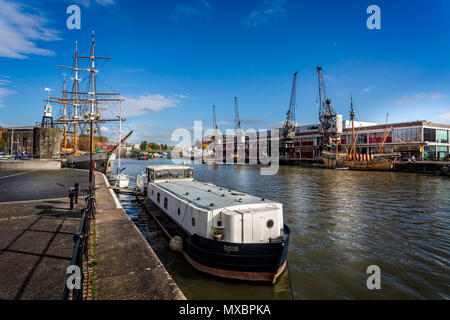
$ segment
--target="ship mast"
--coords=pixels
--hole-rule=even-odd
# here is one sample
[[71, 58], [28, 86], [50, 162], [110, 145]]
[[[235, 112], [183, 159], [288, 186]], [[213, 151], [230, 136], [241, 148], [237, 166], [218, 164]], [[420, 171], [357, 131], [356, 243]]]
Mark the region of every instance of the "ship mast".
[[[77, 94], [78, 90], [78, 83], [79, 79], [78, 78], [78, 57], [77, 40], [75, 43], [75, 57], [74, 55], [75, 63], [75, 71], [74, 88], [75, 92], [74, 93], [75, 101], [74, 110], [74, 114], [73, 119], [78, 120], [78, 111], [77, 98], [78, 98]], [[77, 155], [78, 151], [78, 143], [77, 126], [77, 122], [74, 122], [74, 146], [75, 156]]]
[[[63, 132], [63, 144], [65, 150], [67, 146], [66, 123], [64, 123]], [[64, 74], [63, 90], [64, 94], [63, 92], [64, 99], [66, 99], [66, 92], [65, 94], [66, 88], [66, 75]], [[66, 121], [66, 105], [64, 102], [63, 116], [63, 120]]]
[[352, 146], [353, 160], [357, 159], [356, 158], [356, 141], [354, 126], [354, 120], [355, 114], [353, 106], [353, 100], [351, 95], [351, 107], [350, 116], [352, 124]]
[[[118, 93], [101, 93], [95, 92], [95, 74], [99, 71], [95, 69], [95, 59], [111, 59], [111, 57], [99, 57], [95, 56], [95, 44], [94, 31], [92, 31], [92, 39], [90, 56], [78, 56], [77, 43], [74, 57], [75, 61], [75, 67], [57, 66], [64, 68], [75, 70], [75, 91], [73, 92], [64, 91], [64, 98], [51, 97], [47, 100], [50, 102], [72, 105], [75, 109], [75, 113], [72, 120], [59, 121], [58, 124], [65, 124], [69, 122], [74, 124], [75, 148], [75, 155], [77, 155], [77, 125], [84, 123], [89, 124], [90, 130], [90, 176], [89, 180], [92, 182], [93, 171], [92, 160], [92, 156], [94, 149], [94, 138], [93, 134], [94, 130], [94, 123], [102, 123], [114, 121], [119, 121], [119, 119], [100, 119], [99, 109], [106, 109], [104, 108], [98, 107], [98, 104], [104, 101], [113, 102], [113, 101], [122, 102], [124, 99], [103, 99], [97, 98], [97, 96], [106, 95], [121, 95]], [[78, 92], [78, 71], [82, 71], [89, 72], [91, 80], [90, 87], [90, 92]], [[78, 58], [90, 59], [90, 68], [84, 69], [78, 67]], [[85, 108], [89, 109], [89, 112], [83, 112], [83, 119], [78, 116], [78, 108]], [[74, 98], [66, 98], [65, 93], [74, 94]], [[84, 95], [90, 96], [89, 98], [81, 97]]]

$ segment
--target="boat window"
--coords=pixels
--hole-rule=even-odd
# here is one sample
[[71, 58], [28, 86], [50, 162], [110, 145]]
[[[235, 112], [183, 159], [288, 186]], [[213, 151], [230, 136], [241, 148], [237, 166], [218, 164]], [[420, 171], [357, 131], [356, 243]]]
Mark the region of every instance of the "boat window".
[[157, 201], [159, 204], [160, 200], [160, 193], [158, 193], [157, 196]]
[[189, 169], [185, 171], [186, 177], [187, 178], [193, 178], [193, 170], [191, 169]]
[[180, 208], [178, 208], [178, 215], [180, 215]]
[[269, 228], [269, 229], [273, 227], [274, 223], [275, 222], [271, 219], [269, 219], [266, 224], [267, 228]]
[[170, 178], [170, 175], [168, 170], [160, 170], [162, 171], [157, 171], [156, 174], [156, 180], [158, 180], [162, 179], [162, 180], [166, 179], [166, 180]]
[[184, 177], [183, 171], [181, 170], [172, 170], [170, 173], [172, 179], [183, 179]]
[[166, 198], [164, 198], [164, 208], [167, 209], [168, 205], [168, 199]]
[[192, 226], [195, 226], [195, 218], [192, 218], [192, 222], [191, 220], [192, 223]]

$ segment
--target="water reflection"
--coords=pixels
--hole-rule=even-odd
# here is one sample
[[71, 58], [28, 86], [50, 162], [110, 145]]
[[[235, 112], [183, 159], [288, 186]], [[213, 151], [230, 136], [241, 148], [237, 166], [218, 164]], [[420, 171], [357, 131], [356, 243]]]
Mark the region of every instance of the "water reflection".
[[[449, 225], [450, 219], [450, 180], [445, 177], [415, 174], [384, 172], [360, 172], [297, 167], [281, 167], [276, 176], [261, 176], [259, 166], [237, 165], [196, 165], [195, 178], [284, 203], [285, 221], [292, 230], [289, 263], [293, 294], [298, 299], [337, 299], [358, 298], [362, 299], [393, 298], [450, 298], [449, 277], [448, 273], [450, 245]], [[275, 286], [217, 279], [196, 271], [181, 256], [169, 250], [167, 240], [148, 215], [133, 206], [129, 198], [122, 196], [130, 216], [150, 243], [188, 298], [195, 299], [291, 299], [288, 272], [284, 273]], [[374, 264], [379, 265], [382, 273], [382, 291], [371, 291], [366, 288], [367, 267]], [[145, 165], [168, 162], [164, 160], [141, 161], [125, 160], [124, 165], [130, 175], [137, 175]]]

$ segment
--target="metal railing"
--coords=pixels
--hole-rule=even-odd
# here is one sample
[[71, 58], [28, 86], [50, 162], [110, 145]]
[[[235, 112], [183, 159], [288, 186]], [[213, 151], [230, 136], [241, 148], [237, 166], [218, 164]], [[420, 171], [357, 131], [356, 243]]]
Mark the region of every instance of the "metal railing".
[[[95, 203], [95, 192], [96, 188], [89, 186], [87, 190], [81, 190], [87, 193], [85, 206], [82, 211], [81, 223], [78, 231], [73, 237], [75, 244], [70, 266], [67, 269], [67, 274], [63, 296], [63, 300], [83, 300], [83, 289], [84, 275], [83, 268], [85, 258], [88, 256], [88, 243], [90, 232], [90, 225], [91, 219], [95, 219], [96, 208]], [[69, 190], [69, 196], [71, 199], [71, 209], [73, 209], [73, 205], [72, 200], [78, 198], [78, 188], [77, 184], [76, 187]]]

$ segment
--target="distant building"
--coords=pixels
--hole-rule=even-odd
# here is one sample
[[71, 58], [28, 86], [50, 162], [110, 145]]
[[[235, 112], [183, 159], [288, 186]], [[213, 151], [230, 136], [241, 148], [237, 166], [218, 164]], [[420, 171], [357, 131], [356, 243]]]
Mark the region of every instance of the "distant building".
[[[397, 152], [404, 156], [413, 156], [419, 160], [432, 160], [449, 158], [450, 148], [450, 125], [433, 123], [424, 120], [420, 121], [407, 122], [379, 125], [375, 123], [354, 121], [356, 140], [356, 153], [363, 154], [369, 154], [379, 152], [384, 139], [385, 133], [389, 132], [384, 143], [383, 152]], [[321, 142], [322, 135], [320, 123], [296, 127], [293, 143], [293, 151], [283, 157], [292, 159], [313, 160], [318, 160], [322, 159]], [[352, 125], [350, 120], [342, 120], [342, 127], [343, 132], [340, 136], [341, 142], [341, 151], [348, 152], [352, 147]], [[237, 138], [233, 136], [219, 136], [218, 141], [224, 154], [237, 154]], [[247, 158], [251, 148], [258, 148], [262, 141], [258, 131], [256, 137], [245, 137], [245, 154]], [[272, 137], [260, 152], [271, 154]], [[204, 138], [203, 143], [210, 144], [214, 141], [214, 137], [208, 136]]]
[[[383, 141], [385, 132], [392, 128], [386, 138], [384, 146], [384, 151], [389, 152], [398, 152], [406, 156], [414, 156], [418, 159], [422, 160], [447, 158], [449, 154], [449, 139], [450, 125], [433, 123], [424, 121], [406, 122], [383, 125], [355, 122], [355, 135], [357, 136], [356, 147], [356, 153], [367, 154], [378, 152]], [[321, 136], [320, 125], [311, 125], [297, 128], [294, 142], [295, 150], [295, 154], [291, 155], [292, 158], [307, 159], [321, 159], [320, 142]], [[340, 135], [343, 151], [352, 149], [352, 135], [351, 122], [347, 120], [343, 120], [343, 133]]]
[[5, 149], [7, 153], [14, 154], [23, 154], [32, 155], [35, 157], [43, 159], [56, 159], [60, 158], [60, 145], [62, 137], [62, 134], [59, 128], [45, 128], [37, 126], [27, 126], [21, 127], [8, 128], [4, 137], [6, 141]]

